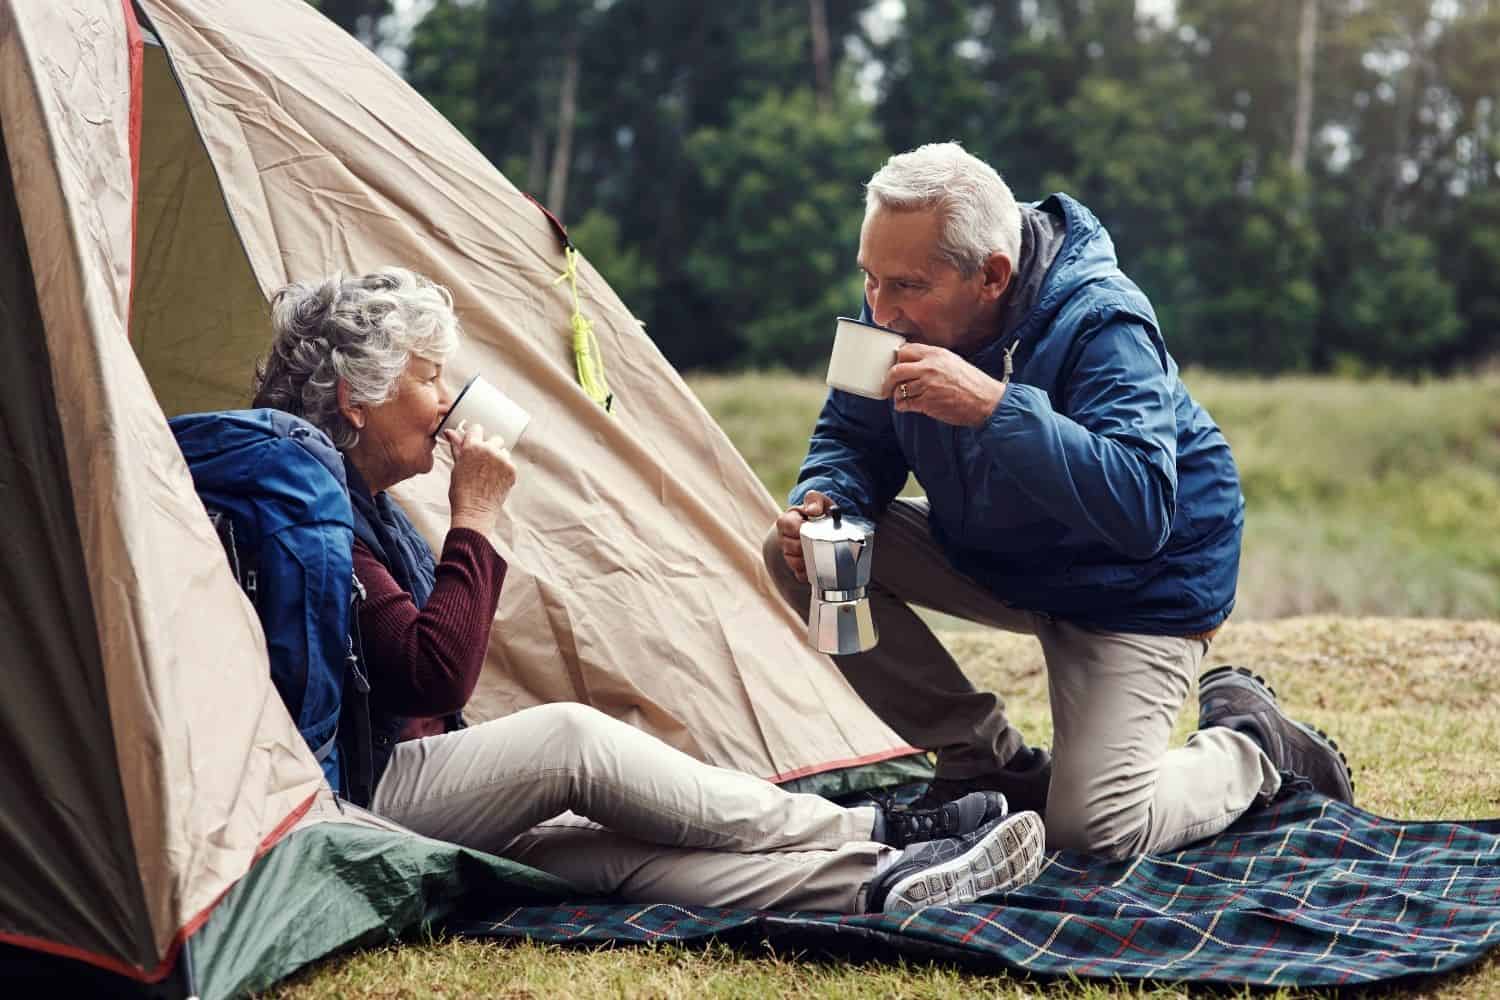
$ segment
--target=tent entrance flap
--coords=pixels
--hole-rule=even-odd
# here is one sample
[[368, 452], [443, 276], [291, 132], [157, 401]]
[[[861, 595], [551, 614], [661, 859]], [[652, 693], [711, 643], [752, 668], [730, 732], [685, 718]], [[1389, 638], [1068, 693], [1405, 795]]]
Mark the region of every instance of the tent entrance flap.
[[142, 129], [131, 342], [166, 415], [248, 406], [255, 364], [269, 342], [269, 310], [226, 206], [218, 178], [163, 46], [145, 45]]
[[[88, 584], [36, 286], [6, 143], [7, 121], [0, 131], [0, 245], [11, 250], [0, 257], [0, 360], [7, 384], [0, 396], [0, 597], [0, 745], [7, 763], [0, 787], [0, 940], [117, 969], [155, 965], [149, 921], [129, 839], [107, 834], [129, 829], [98, 639], [99, 633]], [[50, 250], [64, 254], [62, 241], [49, 234]]]

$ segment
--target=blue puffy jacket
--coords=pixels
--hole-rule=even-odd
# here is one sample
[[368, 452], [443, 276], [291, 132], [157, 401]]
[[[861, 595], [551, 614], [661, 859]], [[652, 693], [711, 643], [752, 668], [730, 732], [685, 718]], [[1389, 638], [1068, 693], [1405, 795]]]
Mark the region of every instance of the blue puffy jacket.
[[1026, 319], [967, 360], [998, 379], [1003, 373], [1003, 351], [1017, 340], [1012, 381], [992, 416], [978, 428], [954, 427], [919, 414], [897, 413], [891, 404], [832, 390], [819, 417], [791, 504], [813, 488], [872, 520], [880, 515], [913, 472], [929, 498], [933, 533], [955, 565], [1011, 605], [1100, 630], [1173, 635], [1195, 635], [1221, 624], [1233, 607], [1245, 506], [1229, 446], [1208, 413], [1188, 395], [1147, 298], [1120, 270], [1111, 238], [1090, 211], [1066, 195], [1054, 195], [1038, 207], [1064, 216], [1067, 233]]

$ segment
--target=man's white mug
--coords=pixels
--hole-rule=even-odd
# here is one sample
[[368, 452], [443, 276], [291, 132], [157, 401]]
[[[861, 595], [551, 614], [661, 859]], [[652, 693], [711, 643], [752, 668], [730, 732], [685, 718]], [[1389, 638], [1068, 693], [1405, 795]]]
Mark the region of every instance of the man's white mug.
[[871, 399], [885, 399], [881, 391], [887, 372], [895, 362], [896, 353], [906, 341], [901, 335], [877, 326], [847, 317], [839, 317], [826, 380], [828, 386]]
[[530, 421], [530, 415], [511, 399], [477, 373], [462, 388], [438, 428], [435, 436], [440, 436], [446, 427], [460, 429], [464, 423], [478, 423], [487, 437], [499, 437], [507, 449], [514, 449]]

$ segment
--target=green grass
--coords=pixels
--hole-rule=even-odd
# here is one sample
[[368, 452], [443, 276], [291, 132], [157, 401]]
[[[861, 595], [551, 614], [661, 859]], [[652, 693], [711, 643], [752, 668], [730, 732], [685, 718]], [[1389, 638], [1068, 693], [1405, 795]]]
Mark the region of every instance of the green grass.
[[[1469, 818], [1500, 815], [1500, 624], [1472, 621], [1311, 617], [1271, 622], [1231, 623], [1216, 642], [1211, 661], [1251, 664], [1268, 675], [1288, 709], [1330, 730], [1347, 751], [1355, 773], [1359, 804], [1387, 816]], [[945, 966], [897, 961], [875, 964], [800, 960], [795, 954], [672, 947], [587, 950], [463, 940], [417, 941], [335, 958], [306, 970], [269, 995], [298, 1000], [319, 998], [624, 996], [696, 999], [784, 996], [960, 998], [964, 996], [1173, 999], [1190, 995], [1183, 987], [1098, 983], [1039, 982], [1000, 975], [976, 975]], [[978, 685], [1005, 693], [1009, 713], [1030, 738], [1044, 743], [1050, 734], [1042, 659], [1034, 640], [1004, 633], [961, 632], [943, 634]], [[1394, 995], [1476, 1000], [1500, 996], [1500, 960], [1493, 955], [1467, 971], [1409, 983]], [[1285, 991], [1253, 994], [1229, 991], [1224, 996], [1301, 997], [1317, 994]], [[1179, 719], [1179, 743], [1193, 722], [1191, 709]]]
[[[1238, 462], [1248, 508], [1237, 615], [1240, 620], [1322, 613], [1500, 618], [1500, 375], [1413, 383], [1320, 378], [1236, 379], [1189, 371], [1186, 382], [1223, 428]], [[818, 379], [784, 374], [694, 377], [692, 386], [779, 502], [793, 485], [825, 390]], [[906, 491], [922, 492], [913, 479]]]
[[[1349, 753], [1361, 806], [1389, 816], [1470, 818], [1500, 815], [1500, 623], [1500, 609], [1500, 376], [1418, 384], [1311, 379], [1239, 380], [1189, 373], [1189, 384], [1225, 427], [1240, 463], [1250, 507], [1240, 609], [1216, 642], [1208, 663], [1247, 663], [1268, 675], [1288, 709], [1330, 730]], [[663, 947], [580, 950], [534, 945], [438, 939], [337, 957], [307, 970], [270, 994], [300, 1000], [328, 997], [662, 997], [689, 1000], [772, 996], [1168, 998], [1204, 995], [1175, 986], [1037, 981], [899, 961], [876, 964], [810, 961], [785, 953]], [[693, 386], [776, 496], [783, 496], [796, 474], [823, 391], [813, 379], [782, 375], [694, 378]], [[942, 634], [978, 685], [1004, 693], [1010, 715], [1034, 742], [1045, 743], [1050, 734], [1042, 659], [1034, 640], [971, 629]], [[1493, 955], [1470, 970], [1372, 994], [1480, 1000], [1500, 995], [1500, 960]], [[1227, 991], [1214, 995], [1292, 998], [1315, 993]], [[1190, 710], [1179, 721], [1179, 742], [1193, 722]]]

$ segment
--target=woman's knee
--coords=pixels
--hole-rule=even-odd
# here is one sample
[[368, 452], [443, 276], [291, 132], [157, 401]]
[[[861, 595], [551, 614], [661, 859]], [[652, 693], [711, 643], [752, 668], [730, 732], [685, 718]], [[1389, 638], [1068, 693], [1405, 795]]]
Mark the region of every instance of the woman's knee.
[[538, 735], [559, 751], [574, 750], [585, 747], [601, 739], [607, 739], [608, 730], [622, 724], [601, 711], [583, 703], [557, 702], [536, 706], [524, 711], [530, 716], [529, 722], [539, 730]]

